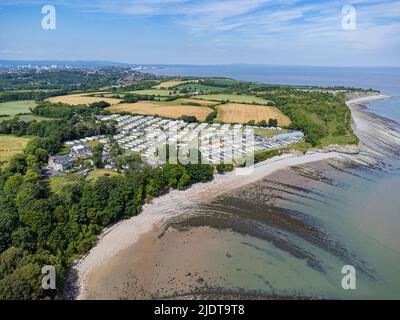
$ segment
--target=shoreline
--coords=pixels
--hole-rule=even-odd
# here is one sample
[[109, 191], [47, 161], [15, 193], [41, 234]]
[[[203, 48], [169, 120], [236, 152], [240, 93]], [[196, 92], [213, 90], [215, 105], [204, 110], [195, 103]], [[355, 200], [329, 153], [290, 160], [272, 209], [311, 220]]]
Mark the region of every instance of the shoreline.
[[[341, 157], [341, 153], [333, 151], [329, 152], [319, 152], [303, 155], [285, 154], [256, 164], [251, 173], [246, 175], [245, 168], [237, 168], [232, 172], [221, 175], [215, 175], [213, 181], [195, 184], [183, 191], [174, 190], [155, 199], [150, 203], [144, 205], [140, 214], [129, 219], [123, 220], [112, 226], [105, 229], [92, 249], [75, 264], [70, 270], [70, 274], [64, 294], [66, 298], [87, 299], [88, 277], [93, 270], [105, 264], [125, 250], [137, 243], [147, 234], [161, 230], [166, 221], [171, 218], [188, 212], [195, 206], [225, 193], [255, 182], [279, 170], [298, 165]], [[357, 113], [355, 118], [353, 114], [353, 120], [358, 127], [361, 123], [357, 107], [373, 101], [390, 97], [382, 95], [361, 98], [353, 99], [346, 102], [349, 107]]]
[[385, 99], [390, 99], [391, 97], [391, 96], [380, 94], [378, 95], [368, 96], [351, 99], [346, 101], [346, 103], [348, 106], [357, 104], [360, 105], [364, 105], [370, 103], [374, 101]]
[[400, 142], [400, 136], [398, 130], [400, 124], [393, 120], [377, 114], [372, 111], [368, 108], [368, 104], [374, 101], [393, 98], [385, 95], [378, 95], [367, 97], [354, 99], [346, 102], [351, 110], [353, 118], [353, 128], [360, 140], [359, 146], [360, 148], [360, 155], [353, 160], [366, 164], [366, 163], [377, 164], [384, 154], [388, 153], [394, 155], [398, 153], [397, 149]]

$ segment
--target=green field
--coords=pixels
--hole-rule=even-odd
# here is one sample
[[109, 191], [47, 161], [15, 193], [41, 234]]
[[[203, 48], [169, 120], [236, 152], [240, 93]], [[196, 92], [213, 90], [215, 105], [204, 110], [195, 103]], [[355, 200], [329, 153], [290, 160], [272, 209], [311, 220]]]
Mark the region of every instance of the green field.
[[237, 80], [226, 78], [211, 78], [203, 80], [206, 81], [210, 81], [217, 86], [224, 86], [231, 85], [238, 82]]
[[86, 178], [89, 180], [95, 180], [100, 177], [104, 177], [106, 173], [107, 174], [110, 174], [110, 176], [115, 176], [120, 174], [116, 172], [116, 171], [108, 169], [95, 169], [91, 171], [90, 171], [89, 175]]
[[209, 100], [220, 101], [225, 100], [225, 101], [229, 100], [231, 102], [243, 103], [247, 103], [266, 104], [269, 102], [268, 100], [253, 96], [246, 95], [228, 94], [212, 94], [208, 95], [198, 95], [193, 97], [193, 98]]
[[357, 144], [358, 142], [358, 138], [354, 135], [345, 136], [345, 135], [338, 136], [328, 135], [320, 140], [320, 143], [317, 145], [320, 147], [324, 147], [335, 144], [345, 145], [348, 144]]
[[131, 93], [141, 95], [147, 95], [158, 96], [162, 96], [167, 97], [171, 95], [177, 95], [175, 94], [174, 94], [173, 90], [159, 89], [147, 89], [143, 90], [138, 90], [130, 92], [128, 93]]
[[55, 193], [59, 193], [62, 189], [64, 187], [70, 184], [72, 184], [78, 181], [79, 181], [80, 178], [81, 177], [75, 174], [67, 174], [69, 175], [61, 176], [54, 176], [49, 178], [49, 182], [51, 191]]
[[211, 86], [201, 84], [193, 83], [186, 83], [188, 84], [183, 84], [176, 87], [179, 90], [187, 89], [188, 91], [192, 91], [192, 92], [196, 91], [209, 92], [221, 92], [227, 89], [224, 89], [226, 88]]
[[36, 105], [35, 101], [31, 100], [22, 100], [20, 101], [13, 101], [0, 103], [0, 114], [7, 115], [14, 115], [22, 113], [29, 113], [31, 108], [35, 107]]
[[[47, 121], [54, 120], [53, 118], [49, 118], [38, 116], [31, 114], [33, 115], [24, 115], [18, 116], [20, 121], [21, 120], [27, 122], [29, 122], [35, 120], [39, 122], [43, 121]], [[5, 120], [10, 120], [14, 118], [16, 116], [14, 115], [15, 116], [4, 117], [0, 117], [0, 122], [4, 121]]]
[[261, 136], [265, 138], [268, 138], [273, 136], [279, 134], [287, 133], [289, 131], [284, 129], [279, 131], [280, 130], [262, 129], [255, 129], [254, 132], [254, 134]]
[[303, 141], [304, 142], [299, 142], [295, 144], [288, 146], [287, 149], [291, 150], [295, 150], [299, 151], [303, 153], [306, 153], [312, 146], [311, 144]]
[[[61, 191], [65, 186], [72, 184], [79, 181], [79, 180], [84, 178], [82, 177], [84, 176], [71, 173], [66, 175], [60, 176], [53, 176], [49, 178], [49, 182], [52, 192], [57, 193]], [[91, 171], [90, 171], [89, 175], [85, 178], [88, 180], [95, 180], [100, 177], [103, 177], [105, 173], [109, 173], [111, 177], [119, 174], [113, 170], [103, 169], [95, 169]]]
[[30, 139], [29, 137], [17, 137], [10, 135], [0, 135], [0, 167], [1, 167], [7, 164], [13, 156], [19, 153], [22, 153], [26, 145]]

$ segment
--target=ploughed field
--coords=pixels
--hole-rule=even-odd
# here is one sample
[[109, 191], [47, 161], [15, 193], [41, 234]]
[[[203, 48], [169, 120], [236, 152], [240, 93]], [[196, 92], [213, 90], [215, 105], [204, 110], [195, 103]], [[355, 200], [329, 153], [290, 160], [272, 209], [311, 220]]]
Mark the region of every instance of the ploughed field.
[[257, 123], [263, 120], [267, 121], [267, 123], [269, 119], [276, 119], [279, 126], [288, 126], [290, 123], [290, 119], [286, 116], [279, 110], [275, 107], [267, 106], [244, 104], [234, 103], [229, 103], [217, 106], [218, 110], [218, 114], [217, 121], [222, 121], [228, 123], [245, 123], [249, 121], [253, 120]]

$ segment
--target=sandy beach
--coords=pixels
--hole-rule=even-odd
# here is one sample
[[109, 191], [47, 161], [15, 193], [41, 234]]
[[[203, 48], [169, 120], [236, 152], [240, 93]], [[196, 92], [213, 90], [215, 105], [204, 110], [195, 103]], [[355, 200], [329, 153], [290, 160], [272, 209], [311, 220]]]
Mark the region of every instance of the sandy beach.
[[[232, 172], [222, 175], [216, 175], [212, 182], [195, 184], [183, 192], [175, 190], [155, 199], [151, 203], [144, 205], [141, 214], [118, 223], [106, 229], [101, 235], [95, 246], [72, 267], [70, 281], [75, 283], [66, 290], [66, 298], [87, 299], [93, 299], [97, 297], [91, 293], [91, 287], [96, 282], [95, 271], [100, 269], [106, 265], [110, 265], [123, 258], [129, 248], [141, 248], [140, 252], [137, 252], [137, 258], [145, 259], [143, 253], [151, 249], [150, 243], [160, 235], [167, 220], [189, 212], [192, 208], [212, 199], [231, 191], [253, 183], [273, 173], [285, 168], [344, 156], [337, 152], [317, 152], [304, 155], [292, 154], [287, 154], [267, 160], [258, 164], [249, 172], [244, 168], [239, 168]], [[371, 128], [366, 126], [368, 122], [363, 116], [362, 105], [371, 101], [386, 98], [386, 96], [381, 95], [355, 99], [347, 102], [352, 110], [354, 123], [358, 130], [368, 132]], [[205, 229], [196, 232], [201, 232], [212, 237], [212, 231]], [[147, 237], [151, 237], [151, 241], [141, 241]], [[129, 251], [130, 256], [136, 254]], [[168, 236], [173, 238], [173, 233]], [[146, 244], [141, 247], [141, 242]]]

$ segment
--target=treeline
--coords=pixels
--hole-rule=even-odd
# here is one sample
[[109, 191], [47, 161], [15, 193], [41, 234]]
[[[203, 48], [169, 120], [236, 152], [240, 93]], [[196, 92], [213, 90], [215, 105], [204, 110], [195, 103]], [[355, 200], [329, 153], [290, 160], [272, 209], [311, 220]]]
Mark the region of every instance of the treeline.
[[209, 106], [213, 111], [207, 115], [206, 119], [204, 120], [209, 123], [213, 123], [213, 121], [217, 118], [218, 114], [218, 109], [214, 106]]
[[113, 85], [120, 79], [124, 78], [126, 75], [126, 70], [121, 68], [105, 67], [103, 68], [99, 68], [87, 70], [83, 69], [48, 71], [44, 71], [38, 72], [34, 69], [30, 69], [13, 73], [4, 73], [0, 74], [0, 90], [47, 90], [68, 89], [68, 91], [75, 90], [96, 90], [100, 88]]
[[188, 123], [197, 123], [198, 121], [196, 117], [194, 116], [183, 115], [181, 116], [177, 119], [182, 120]]
[[256, 125], [260, 127], [266, 128], [267, 127], [278, 127], [278, 123], [277, 119], [271, 118], [268, 121], [268, 123], [266, 120], [262, 120], [256, 123], [256, 121], [255, 120], [251, 120], [246, 123], [246, 125], [252, 126], [256, 126]]
[[68, 94], [70, 92], [66, 89], [62, 89], [64, 90], [46, 91], [24, 91], [20, 92], [6, 91], [1, 93], [0, 96], [0, 103], [3, 102], [13, 101], [20, 100], [30, 100], [41, 101], [54, 96], [59, 96]]
[[110, 104], [106, 102], [102, 101], [93, 103], [88, 105], [72, 105], [60, 103], [52, 103], [48, 101], [43, 101], [30, 111], [34, 114], [40, 116], [51, 118], [69, 118], [77, 115], [84, 116], [89, 116], [102, 113], [103, 109], [110, 106]]
[[123, 93], [127, 91], [132, 91], [141, 90], [150, 89], [154, 86], [155, 86], [160, 82], [156, 80], [150, 80], [144, 79], [146, 80], [141, 80], [130, 84], [123, 87], [118, 90], [114, 90], [118, 93]]

